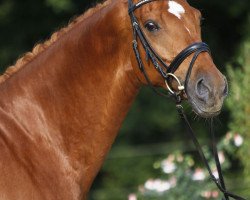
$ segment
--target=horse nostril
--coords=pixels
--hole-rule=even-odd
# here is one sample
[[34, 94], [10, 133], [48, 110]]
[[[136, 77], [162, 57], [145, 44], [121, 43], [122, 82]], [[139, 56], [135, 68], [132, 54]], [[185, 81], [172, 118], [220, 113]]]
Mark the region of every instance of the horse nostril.
[[196, 93], [199, 99], [203, 101], [207, 101], [209, 97], [210, 89], [210, 88], [206, 83], [204, 79], [200, 79], [197, 83], [196, 88]]

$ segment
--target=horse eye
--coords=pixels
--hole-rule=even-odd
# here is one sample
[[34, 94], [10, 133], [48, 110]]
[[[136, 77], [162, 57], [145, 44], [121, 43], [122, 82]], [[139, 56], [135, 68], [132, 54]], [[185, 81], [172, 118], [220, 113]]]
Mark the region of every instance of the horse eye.
[[151, 21], [147, 21], [144, 26], [149, 32], [155, 32], [159, 30], [160, 28], [155, 22]]

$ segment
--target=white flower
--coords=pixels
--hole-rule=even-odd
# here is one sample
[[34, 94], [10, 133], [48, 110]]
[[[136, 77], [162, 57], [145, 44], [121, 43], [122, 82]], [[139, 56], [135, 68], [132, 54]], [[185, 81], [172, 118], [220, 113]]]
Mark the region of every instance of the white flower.
[[169, 179], [171, 180], [165, 181], [158, 179], [155, 180], [151, 179], [146, 182], [144, 186], [147, 190], [155, 191], [161, 193], [166, 191], [172, 188], [173, 187], [175, 187], [176, 183], [176, 179], [174, 178]]
[[137, 196], [135, 194], [131, 194], [128, 196], [128, 200], [137, 200]]
[[203, 191], [201, 194], [201, 196], [207, 199], [216, 198], [218, 198], [219, 194], [218, 191]]
[[234, 137], [234, 143], [236, 147], [240, 147], [243, 143], [243, 141], [244, 141], [242, 136], [239, 134], [235, 134]]
[[169, 157], [161, 162], [161, 167], [164, 173], [169, 174], [174, 172], [176, 168], [176, 166], [174, 162], [174, 158], [175, 159], [173, 155], [170, 155]]
[[197, 181], [201, 181], [205, 179], [206, 177], [204, 170], [200, 169], [202, 168], [199, 168], [195, 169], [195, 171], [192, 176], [192, 180]]
[[223, 164], [225, 161], [225, 156], [223, 152], [221, 150], [219, 153], [218, 151], [218, 155], [220, 163]]
[[219, 175], [216, 169], [215, 168], [212, 172], [212, 173], [217, 180], [219, 177]]

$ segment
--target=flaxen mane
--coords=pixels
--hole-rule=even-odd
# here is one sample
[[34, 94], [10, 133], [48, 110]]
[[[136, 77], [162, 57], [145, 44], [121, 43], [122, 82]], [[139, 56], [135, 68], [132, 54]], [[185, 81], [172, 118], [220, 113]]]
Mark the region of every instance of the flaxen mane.
[[52, 34], [51, 38], [45, 42], [40, 44], [38, 44], [34, 47], [32, 51], [27, 53], [22, 57], [16, 61], [16, 63], [12, 66], [8, 67], [8, 68], [4, 74], [0, 76], [0, 83], [4, 82], [7, 79], [16, 72], [18, 71], [38, 55], [47, 49], [57, 41], [60, 37], [68, 32], [73, 28], [79, 23], [83, 21], [85, 19], [89, 17], [102, 8], [106, 6], [111, 3], [112, 0], [107, 0], [102, 3], [98, 4], [93, 8], [91, 8], [81, 15], [69, 23], [67, 27], [63, 28], [56, 32]]

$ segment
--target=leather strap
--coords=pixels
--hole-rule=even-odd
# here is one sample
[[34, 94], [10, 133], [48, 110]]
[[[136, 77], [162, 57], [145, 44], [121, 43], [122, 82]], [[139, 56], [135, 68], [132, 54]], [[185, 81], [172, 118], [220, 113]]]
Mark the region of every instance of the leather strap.
[[204, 154], [201, 146], [198, 140], [197, 139], [195, 134], [184, 112], [183, 107], [179, 104], [177, 104], [176, 107], [179, 114], [187, 129], [187, 132], [192, 140], [204, 164], [207, 169], [212, 180], [216, 185], [219, 190], [223, 193], [226, 200], [229, 200], [229, 197], [231, 197], [235, 199], [236, 200], [247, 200], [244, 198], [227, 191], [225, 186], [223, 177], [218, 156], [218, 154], [215, 142], [214, 132], [212, 128], [213, 124], [211, 119], [210, 124], [210, 133], [212, 137], [213, 145], [213, 152], [215, 156], [216, 166], [219, 176], [219, 180], [217, 179], [216, 178], [213, 174], [209, 164]]
[[129, 0], [129, 11], [128, 9], [129, 14], [133, 12], [140, 7], [145, 4], [149, 3], [153, 1], [158, 1], [156, 0], [142, 0], [137, 3], [138, 4], [133, 4], [132, 0]]
[[210, 50], [207, 44], [203, 42], [198, 42], [200, 43], [196, 43], [192, 44], [179, 53], [172, 62], [169, 67], [168, 70], [170, 73], [174, 73], [185, 59], [192, 54], [196, 52], [200, 52], [198, 53], [204, 52], [208, 52], [210, 55]]
[[[166, 97], [166, 94], [158, 92], [155, 88], [151, 82], [149, 77], [146, 71], [138, 49], [138, 44], [137, 40], [139, 39], [146, 53], [146, 57], [147, 61], [151, 61], [156, 69], [167, 83], [169, 80], [169, 73], [173, 74], [179, 67], [184, 60], [191, 55], [194, 54], [186, 74], [184, 86], [185, 86], [185, 91], [187, 94], [187, 88], [188, 82], [190, 78], [194, 64], [200, 54], [204, 52], [211, 54], [208, 45], [202, 42], [192, 44], [179, 53], [171, 63], [168, 67], [166, 64], [154, 50], [147, 40], [141, 28], [137, 19], [134, 14], [135, 10], [145, 4], [157, 0], [143, 0], [137, 3], [138, 4], [133, 4], [132, 0], [128, 0], [129, 6], [128, 10], [133, 28], [133, 38], [134, 36], [133, 45], [133, 49], [140, 69], [149, 85], [156, 93]], [[224, 194], [225, 200], [229, 200], [229, 196], [237, 200], [247, 200], [239, 196], [231, 193], [227, 191], [225, 185], [219, 160], [218, 153], [215, 142], [213, 127], [213, 122], [211, 118], [210, 125], [210, 131], [212, 138], [212, 143], [214, 158], [216, 163], [216, 167], [219, 175], [219, 179], [218, 181], [212, 172], [208, 162], [199, 143], [185, 114], [183, 108], [180, 104], [181, 102], [180, 93], [174, 93], [172, 92], [170, 96], [174, 97], [176, 103], [176, 107], [179, 114], [181, 118], [185, 124], [189, 134], [195, 146], [201, 157], [203, 162], [207, 169], [211, 178], [214, 182], [220, 191]], [[165, 68], [166, 72], [163, 69]]]
[[[184, 83], [185, 89], [187, 86], [188, 80], [190, 77], [191, 73], [194, 63], [199, 55], [203, 52], [208, 52], [210, 55], [210, 51], [208, 45], [202, 42], [192, 44], [179, 53], [169, 66], [165, 63], [161, 57], [155, 51], [147, 40], [143, 31], [134, 13], [135, 10], [145, 4], [157, 0], [143, 0], [136, 4], [133, 4], [132, 0], [128, 0], [129, 2], [129, 13], [133, 29], [133, 38], [134, 36], [133, 44], [133, 48], [135, 52], [136, 58], [140, 69], [144, 75], [146, 80], [152, 89], [156, 91], [145, 71], [138, 47], [138, 39], [145, 50], [146, 54], [147, 61], [151, 61], [155, 68], [160, 74], [167, 83], [170, 81], [169, 73], [174, 73], [178, 68], [184, 60], [192, 54], [195, 53], [195, 54], [189, 67], [186, 76]], [[180, 101], [180, 97], [176, 98], [176, 96], [181, 94], [182, 91], [177, 91], [175, 94], [171, 93], [169, 94], [174, 96], [174, 98]], [[164, 93], [160, 93], [161, 95], [166, 96]]]

